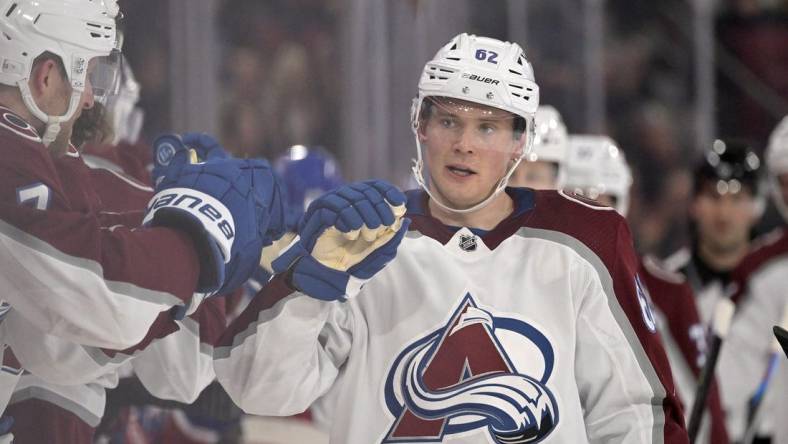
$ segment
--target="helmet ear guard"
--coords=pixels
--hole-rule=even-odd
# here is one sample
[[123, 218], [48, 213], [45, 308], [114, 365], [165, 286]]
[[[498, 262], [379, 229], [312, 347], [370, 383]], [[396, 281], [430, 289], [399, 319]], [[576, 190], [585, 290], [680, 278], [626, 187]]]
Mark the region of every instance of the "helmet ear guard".
[[[535, 81], [532, 68], [518, 44], [463, 33], [455, 37], [435, 54], [432, 60], [426, 63], [418, 85], [418, 95], [413, 100], [411, 108], [411, 127], [416, 139], [417, 153], [412, 170], [415, 179], [436, 204], [449, 211], [460, 213], [473, 212], [485, 206], [506, 187], [509, 178], [525, 155], [529, 154], [534, 138], [534, 117], [539, 101], [539, 89]], [[470, 208], [461, 209], [453, 208], [436, 198], [430, 191], [424, 176], [424, 166], [419, 129], [421, 115], [427, 97], [444, 97], [486, 106], [509, 112], [525, 122], [524, 132], [526, 139], [520, 154], [514, 157], [511, 165], [487, 198]]]

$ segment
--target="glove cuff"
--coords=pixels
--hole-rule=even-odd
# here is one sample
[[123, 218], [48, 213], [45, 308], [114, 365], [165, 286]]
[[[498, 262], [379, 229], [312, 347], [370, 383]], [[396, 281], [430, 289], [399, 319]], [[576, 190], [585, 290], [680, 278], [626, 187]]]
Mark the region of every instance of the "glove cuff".
[[173, 210], [186, 213], [194, 220], [199, 223], [207, 234], [212, 237], [219, 249], [225, 264], [230, 261], [232, 245], [235, 237], [235, 227], [233, 215], [219, 200], [205, 193], [189, 188], [169, 188], [156, 193], [148, 204], [147, 213], [143, 221], [143, 225], [147, 225], [154, 221], [158, 212], [163, 209]]
[[286, 273], [289, 286], [313, 298], [330, 301], [335, 300], [345, 300], [356, 295], [368, 279], [359, 279], [346, 272], [333, 269], [322, 264], [309, 254], [297, 236], [290, 246], [286, 248], [272, 264], [275, 273]]
[[289, 281], [292, 287], [314, 298], [329, 301], [338, 300], [343, 301], [353, 297], [358, 294], [361, 288], [368, 280], [355, 277], [346, 272], [333, 269], [322, 264], [311, 256], [307, 255], [298, 259], [291, 268]]

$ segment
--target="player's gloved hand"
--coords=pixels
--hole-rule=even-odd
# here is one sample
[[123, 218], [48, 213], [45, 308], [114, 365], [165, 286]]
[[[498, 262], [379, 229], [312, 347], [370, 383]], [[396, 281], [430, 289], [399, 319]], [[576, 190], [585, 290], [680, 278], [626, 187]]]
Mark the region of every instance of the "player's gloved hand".
[[404, 218], [406, 197], [396, 188], [384, 181], [366, 181], [345, 185], [325, 194], [311, 203], [300, 222], [298, 236], [271, 265], [276, 273], [288, 272], [293, 286], [300, 291], [314, 298], [325, 300], [343, 300], [356, 295], [364, 284], [396, 256], [396, 251], [410, 223], [410, 219]]
[[189, 233], [197, 247], [201, 268], [197, 291], [209, 294], [229, 294], [243, 283], [258, 265], [263, 245], [271, 242], [272, 233], [269, 229], [272, 213], [279, 219], [283, 219], [281, 191], [268, 163], [260, 159], [245, 160], [228, 158], [219, 150], [208, 150], [204, 162], [194, 163], [193, 152], [186, 148], [181, 139], [171, 136], [164, 136], [154, 141], [154, 149], [161, 143], [172, 144], [175, 154], [160, 171], [161, 176], [143, 222], [147, 225], [172, 227]]
[[166, 134], [159, 137], [154, 141], [153, 148], [153, 157], [154, 161], [152, 173], [153, 183], [157, 185], [162, 179], [171, 161], [179, 150], [193, 150], [198, 160], [203, 160], [209, 158], [227, 158], [231, 157], [215, 138], [205, 133], [193, 133], [175, 134]]

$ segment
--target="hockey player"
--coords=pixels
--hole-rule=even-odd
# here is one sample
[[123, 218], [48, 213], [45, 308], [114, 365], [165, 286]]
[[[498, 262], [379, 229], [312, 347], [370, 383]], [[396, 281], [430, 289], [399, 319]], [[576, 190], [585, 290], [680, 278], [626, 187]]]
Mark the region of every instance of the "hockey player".
[[282, 180], [286, 191], [288, 202], [288, 214], [287, 218], [289, 227], [295, 227], [299, 219], [312, 201], [326, 192], [341, 185], [345, 182], [339, 169], [339, 165], [334, 157], [324, 149], [320, 147], [308, 147], [301, 145], [296, 145], [289, 148], [285, 154], [276, 159], [273, 163], [274, 169]]
[[692, 231], [692, 245], [677, 252], [665, 260], [665, 266], [674, 271], [679, 271], [686, 276], [696, 296], [698, 309], [704, 324], [708, 326], [715, 304], [724, 296], [724, 289], [730, 281], [730, 273], [749, 250], [751, 231], [762, 213], [763, 203], [758, 190], [760, 159], [751, 148], [741, 142], [717, 140], [696, 166], [694, 173], [694, 193], [689, 209]]
[[[769, 346], [773, 341], [772, 326], [780, 324], [788, 305], [788, 286], [785, 281], [788, 268], [788, 238], [784, 226], [752, 242], [754, 246], [732, 273], [735, 290], [733, 297], [737, 307], [729, 335], [721, 351], [718, 371], [721, 381], [732, 381], [723, 387], [723, 397], [729, 417], [729, 427], [734, 437], [741, 441], [750, 422], [748, 418], [751, 401], [761, 402], [759, 420], [753, 425], [752, 436], [763, 440], [771, 438], [772, 443], [788, 443], [788, 423], [785, 419], [788, 408], [788, 369], [777, 347], [774, 358]], [[788, 222], [788, 117], [785, 117], [772, 133], [765, 155], [769, 187], [772, 200], [784, 219]], [[759, 387], [768, 369], [773, 373], [767, 385]]]
[[[531, 67], [518, 44], [462, 34], [449, 41], [424, 68], [411, 115], [418, 156], [414, 171], [423, 189], [407, 193], [407, 216], [413, 221], [398, 250], [391, 240], [381, 246], [373, 234], [383, 232], [394, 241], [400, 196], [380, 185], [343, 187], [314, 201], [302, 219], [298, 240], [273, 263], [277, 274], [227, 331], [215, 353], [216, 375], [239, 406], [251, 413], [283, 416], [303, 411], [321, 395], [334, 400], [331, 442], [352, 444], [378, 442], [688, 442], [680, 406], [649, 306], [639, 302], [636, 258], [626, 223], [614, 212], [554, 191], [505, 188], [509, 177], [533, 141], [533, 116], [538, 104], [538, 90]], [[387, 212], [375, 190], [381, 190], [395, 210]]]
[[527, 187], [539, 190], [554, 190], [558, 188], [559, 179], [561, 175], [567, 149], [568, 135], [567, 129], [559, 113], [554, 107], [547, 105], [540, 105], [537, 109], [534, 119], [535, 125], [535, 134], [532, 152], [528, 154], [518, 166], [509, 181], [509, 185], [515, 187]]
[[[65, 152], [73, 123], [83, 108], [89, 108], [99, 94], [99, 78], [110, 77], [104, 86], [111, 85], [111, 76], [100, 69], [115, 50], [115, 20], [118, 9], [115, 1], [60, 0], [0, 1], [0, 27], [6, 39], [2, 47], [3, 70], [0, 74], [0, 103], [3, 107], [0, 135], [3, 139], [0, 172], [3, 192], [0, 198], [0, 281], [6, 302], [42, 331], [76, 343], [120, 349], [139, 343], [160, 312], [176, 305], [196, 306], [201, 297], [192, 298], [196, 291], [203, 295], [230, 288], [243, 278], [238, 274], [254, 256], [241, 250], [248, 242], [261, 244], [266, 222], [261, 204], [270, 198], [264, 197], [265, 190], [250, 188], [253, 176], [267, 173], [248, 162], [215, 162], [187, 166], [178, 159], [179, 168], [160, 189], [162, 193], [148, 214], [148, 222], [157, 228], [130, 231], [127, 227], [107, 225], [106, 214], [75, 211], [52, 160]], [[173, 194], [163, 188], [172, 188], [208, 201], [217, 213], [208, 218], [196, 208], [177, 206], [181, 201], [164, 198]], [[213, 184], [193, 179], [203, 171], [229, 186], [247, 186], [246, 194], [224, 193]], [[235, 222], [234, 233], [220, 231], [231, 220]]]
[[[687, 420], [697, 386], [697, 381], [704, 363], [706, 346], [705, 329], [700, 320], [691, 288], [682, 275], [666, 270], [653, 257], [640, 257], [639, 276], [644, 286], [644, 300], [653, 302], [654, 313], [671, 365], [673, 377], [685, 408], [685, 418]], [[598, 201], [614, 209], [623, 216], [627, 216], [632, 182], [631, 171], [623, 154], [609, 137], [588, 135], [571, 135], [562, 184], [567, 192], [573, 192]], [[703, 443], [721, 444], [729, 442], [717, 384], [713, 383], [707, 405], [709, 416], [696, 442]]]
[[[92, 442], [93, 432], [104, 412], [105, 390], [117, 384], [119, 370], [125, 365], [131, 365], [148, 391], [161, 398], [191, 403], [214, 378], [211, 361], [211, 349], [225, 326], [224, 301], [215, 297], [205, 302], [189, 317], [175, 322], [167, 312], [161, 314], [143, 342], [122, 352], [109, 351], [78, 345], [41, 332], [15, 312], [11, 312], [3, 325], [5, 337], [29, 373], [22, 377], [11, 399], [8, 412], [16, 419], [12, 430], [19, 444], [44, 442], [70, 444]], [[116, 174], [93, 174], [107, 171], [88, 168], [77, 151], [72, 149], [64, 156], [54, 160], [73, 205], [87, 212], [100, 210], [110, 212], [122, 210], [130, 202], [137, 202], [140, 210], [146, 204], [137, 198], [141, 191], [131, 178]], [[137, 211], [137, 220], [128, 222], [132, 227], [141, 224], [142, 211]], [[194, 135], [185, 139], [194, 147], [199, 136]], [[101, 199], [94, 190], [103, 190]], [[150, 187], [148, 199], [154, 194]]]

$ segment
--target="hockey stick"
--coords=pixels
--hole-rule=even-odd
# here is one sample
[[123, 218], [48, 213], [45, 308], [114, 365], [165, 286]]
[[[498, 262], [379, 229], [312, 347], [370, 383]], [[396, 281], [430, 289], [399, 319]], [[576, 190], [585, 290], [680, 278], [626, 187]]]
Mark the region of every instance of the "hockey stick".
[[[762, 410], [760, 409], [773, 376], [778, 366], [781, 359], [780, 355], [781, 345], [776, 336], [771, 340], [767, 367], [763, 376], [756, 390], [753, 394], [748, 403], [747, 425], [745, 429], [743, 444], [750, 444], [756, 435]], [[775, 331], [779, 329], [785, 330], [788, 326], [788, 305], [784, 310], [780, 325], [774, 327]]]
[[785, 353], [788, 359], [788, 330], [785, 329], [779, 326], [774, 326], [773, 329], [776, 338], [782, 347], [782, 348]]
[[688, 424], [688, 432], [690, 440], [690, 444], [694, 443], [697, 436], [711, 385], [715, 377], [715, 370], [722, 344], [728, 332], [735, 307], [733, 303], [730, 299], [725, 298], [720, 300], [715, 307], [714, 316], [712, 320], [712, 336], [708, 355], [704, 366], [699, 377], [699, 381], [694, 400]]

